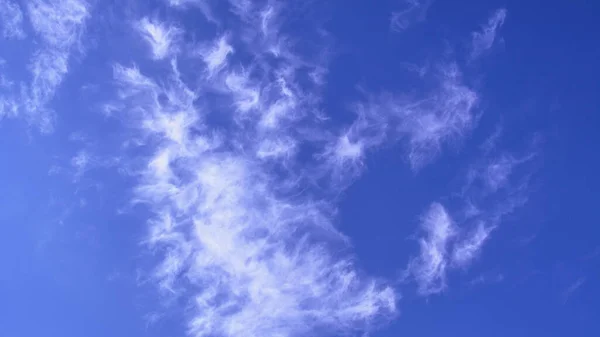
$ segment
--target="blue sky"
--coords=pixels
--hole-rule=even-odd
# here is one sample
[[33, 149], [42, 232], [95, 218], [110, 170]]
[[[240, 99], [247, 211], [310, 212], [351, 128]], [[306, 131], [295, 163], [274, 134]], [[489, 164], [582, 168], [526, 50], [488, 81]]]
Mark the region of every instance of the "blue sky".
[[596, 191], [600, 188], [597, 132], [599, 97], [598, 5], [593, 2], [391, 0], [387, 1], [165, 0], [141, 1], [57, 0], [0, 0], [0, 149], [5, 159], [0, 167], [0, 225], [0, 336], [312, 336], [598, 336], [600, 324], [593, 313], [600, 311], [600, 249]]

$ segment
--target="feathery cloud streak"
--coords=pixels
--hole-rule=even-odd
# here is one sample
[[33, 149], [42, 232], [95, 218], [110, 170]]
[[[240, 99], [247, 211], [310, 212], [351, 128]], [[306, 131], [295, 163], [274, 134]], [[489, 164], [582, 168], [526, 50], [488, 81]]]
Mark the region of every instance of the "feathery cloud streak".
[[[69, 69], [69, 58], [73, 48], [78, 44], [86, 20], [89, 16], [88, 5], [84, 0], [61, 0], [57, 1], [37, 0], [32, 0], [25, 3], [23, 7], [37, 41], [37, 47], [30, 57], [27, 67], [32, 79], [29, 83], [21, 83], [19, 91], [16, 85], [11, 85], [7, 95], [1, 98], [3, 107], [0, 113], [10, 117], [22, 116], [32, 125], [39, 127], [43, 131], [51, 131], [53, 127], [53, 111], [48, 105]], [[25, 16], [18, 5], [4, 0], [0, 3], [0, 15], [2, 20], [4, 38], [23, 39], [25, 36], [22, 26]], [[3, 82], [9, 81], [3, 77]]]
[[464, 179], [465, 183], [458, 197], [461, 206], [452, 211], [454, 220], [450, 220], [450, 210], [435, 202], [427, 212], [422, 223], [424, 234], [420, 239], [420, 254], [410, 260], [406, 272], [406, 277], [414, 280], [421, 295], [426, 296], [442, 292], [447, 288], [447, 273], [455, 269], [465, 269], [479, 257], [486, 242], [501, 223], [503, 218], [525, 204], [529, 191], [528, 183], [533, 172], [529, 164], [535, 159], [537, 148], [536, 141], [520, 157], [497, 149], [496, 143], [500, 135], [497, 131], [483, 145], [481, 158], [469, 167]]
[[19, 5], [8, 0], [0, 0], [0, 26], [2, 34], [5, 39], [20, 39], [25, 38], [26, 35], [23, 29], [23, 14]]
[[506, 18], [507, 12], [505, 9], [497, 9], [491, 16], [486, 24], [481, 27], [481, 31], [473, 32], [472, 35], [471, 55], [471, 59], [476, 59], [492, 47], [496, 39], [497, 34], [498, 30], [502, 27]]
[[432, 4], [434, 0], [404, 0], [404, 8], [401, 10], [392, 13], [390, 23], [391, 29], [397, 32], [401, 32], [404, 31], [414, 24], [424, 20], [427, 12], [429, 8]]
[[140, 20], [136, 25], [136, 27], [150, 47], [152, 51], [152, 57], [158, 60], [163, 59], [173, 53], [177, 53], [176, 46], [176, 41], [181, 33], [180, 29], [157, 22], [146, 17]]
[[459, 141], [469, 134], [474, 126], [478, 97], [476, 92], [463, 83], [461, 73], [456, 64], [442, 63], [435, 77], [439, 85], [431, 91], [417, 96], [411, 96], [404, 93], [385, 93], [368, 98], [366, 102], [356, 102], [354, 110], [357, 116], [356, 120], [348, 129], [343, 132], [335, 143], [335, 151], [330, 151], [333, 155], [333, 162], [338, 174], [340, 167], [350, 167], [352, 172], [359, 168], [351, 163], [360, 163], [367, 150], [378, 146], [385, 142], [401, 142], [406, 151], [407, 160], [415, 171], [432, 162], [443, 149], [446, 143]]
[[457, 228], [444, 206], [438, 203], [433, 203], [423, 217], [422, 222], [422, 229], [425, 235], [419, 242], [420, 248], [420, 255], [409, 262], [408, 271], [413, 275], [418, 285], [418, 293], [426, 295], [439, 292], [445, 289], [446, 285], [446, 270], [448, 266], [449, 245], [451, 240], [457, 233]]

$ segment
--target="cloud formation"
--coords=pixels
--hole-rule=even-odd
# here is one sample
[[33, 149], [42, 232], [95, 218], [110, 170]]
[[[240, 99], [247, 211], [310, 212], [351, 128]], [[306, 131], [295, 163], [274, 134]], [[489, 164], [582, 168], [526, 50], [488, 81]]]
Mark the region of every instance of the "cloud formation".
[[366, 102], [356, 102], [354, 110], [357, 118], [347, 131], [343, 131], [342, 137], [350, 137], [354, 145], [351, 157], [347, 156], [351, 144], [349, 143], [339, 151], [332, 153], [337, 156], [335, 162], [344, 165], [363, 157], [364, 151], [378, 146], [385, 142], [401, 142], [406, 151], [407, 160], [415, 171], [432, 162], [444, 149], [445, 144], [458, 142], [468, 135], [474, 125], [478, 100], [478, 96], [476, 92], [463, 83], [461, 73], [457, 65], [453, 63], [443, 63], [438, 66], [438, 70], [434, 77], [438, 85], [430, 91], [418, 96], [413, 96], [402, 93], [391, 94], [387, 93], [369, 97]]
[[398, 32], [404, 31], [414, 24], [419, 22], [425, 20], [426, 14], [429, 8], [433, 4], [433, 0], [403, 0], [404, 4], [404, 8], [398, 11], [393, 12], [391, 16], [390, 25], [392, 30]]
[[180, 29], [147, 17], [145, 17], [137, 22], [135, 25], [140, 34], [150, 47], [154, 59], [159, 60], [177, 52], [177, 45], [176, 41], [181, 33]]
[[492, 47], [497, 38], [496, 38], [498, 30], [502, 27], [506, 18], [507, 12], [505, 9], [498, 9], [491, 15], [486, 24], [482, 26], [480, 31], [474, 32], [472, 33], [471, 52], [471, 59], [476, 59]]
[[450, 249], [449, 245], [453, 237], [457, 235], [458, 230], [450, 216], [444, 207], [438, 203], [432, 204], [423, 217], [421, 224], [421, 229], [425, 235], [419, 240], [420, 252], [418, 256], [410, 261], [407, 272], [413, 276], [417, 283], [419, 295], [427, 295], [443, 291], [446, 287], [446, 272], [449, 262]]
[[2, 36], [6, 39], [22, 39], [26, 37], [26, 35], [23, 29], [23, 14], [21, 9], [18, 3], [14, 3], [8, 0], [0, 0], [0, 31], [2, 32]]
[[455, 265], [460, 267], [469, 265], [477, 256], [481, 250], [483, 245], [489, 236], [494, 227], [488, 226], [482, 222], [479, 222], [471, 233], [467, 234], [464, 239], [456, 243], [454, 248], [451, 261]]
[[576, 280], [576, 281], [569, 285], [562, 295], [563, 304], [566, 304], [573, 294], [581, 288], [586, 282], [586, 278], [585, 277], [581, 277]]
[[29, 124], [37, 126], [42, 131], [52, 131], [54, 115], [52, 110], [48, 105], [69, 70], [70, 55], [75, 48], [79, 46], [80, 38], [83, 33], [85, 22], [89, 15], [89, 5], [84, 0], [62, 0], [58, 1], [36, 0], [27, 1], [23, 6], [26, 16], [17, 4], [3, 0], [0, 4], [0, 13], [4, 37], [8, 39], [23, 39], [25, 35], [22, 25], [25, 18], [29, 20], [36, 43], [27, 65], [27, 69], [31, 76], [30, 81], [24, 81], [18, 85], [2, 75], [2, 86], [9, 89], [0, 100], [0, 116], [17, 117], [23, 117]]
[[456, 269], [466, 269], [481, 255], [484, 245], [490, 239], [491, 233], [500, 226], [504, 217], [512, 213], [527, 202], [529, 191], [528, 183], [534, 170], [529, 166], [536, 157], [537, 147], [536, 141], [519, 156], [500, 150], [497, 144], [501, 134], [497, 130], [481, 146], [481, 157], [466, 170], [464, 186], [455, 198], [459, 206], [449, 210], [437, 202], [428, 210], [421, 226], [424, 230], [419, 237], [420, 249], [419, 255], [410, 259], [406, 272], [405, 278], [414, 280], [421, 295], [426, 296], [442, 292], [447, 288], [446, 278], [449, 272]]

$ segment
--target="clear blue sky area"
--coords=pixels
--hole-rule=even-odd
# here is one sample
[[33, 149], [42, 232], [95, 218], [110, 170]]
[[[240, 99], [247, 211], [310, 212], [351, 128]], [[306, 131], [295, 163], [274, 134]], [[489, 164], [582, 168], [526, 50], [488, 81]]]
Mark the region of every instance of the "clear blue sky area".
[[600, 44], [598, 39], [600, 3], [593, 1], [490, 1], [393, 0], [371, 1], [129, 0], [0, 0], [0, 228], [0, 337], [58, 336], [243, 337], [350, 336], [600, 336], [600, 218], [597, 211], [599, 179]]

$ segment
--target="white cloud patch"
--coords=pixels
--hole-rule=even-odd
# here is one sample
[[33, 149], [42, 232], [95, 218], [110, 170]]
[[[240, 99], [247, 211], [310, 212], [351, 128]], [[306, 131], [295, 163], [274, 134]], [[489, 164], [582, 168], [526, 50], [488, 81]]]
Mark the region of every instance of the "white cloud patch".
[[0, 120], [5, 117], [15, 117], [18, 113], [18, 103], [14, 100], [10, 98], [8, 98], [0, 97]]
[[506, 279], [505, 278], [504, 274], [500, 273], [485, 273], [487, 274], [482, 274], [476, 277], [469, 282], [469, 286], [474, 286], [488, 284], [496, 284], [504, 281]]
[[403, 8], [399, 10], [392, 13], [390, 23], [391, 29], [397, 32], [401, 32], [404, 31], [413, 25], [424, 20], [425, 20], [426, 15], [429, 8], [432, 4], [434, 0], [403, 0], [404, 4]]
[[50, 131], [53, 127], [53, 112], [47, 105], [54, 96], [55, 92], [69, 69], [69, 60], [72, 50], [78, 43], [84, 28], [84, 24], [89, 15], [87, 2], [78, 0], [62, 0], [58, 1], [32, 0], [27, 3], [27, 13], [33, 29], [40, 41], [39, 48], [32, 56], [28, 67], [32, 77], [31, 83], [27, 86], [23, 86], [20, 95], [19, 111], [25, 113], [25, 118], [32, 124], [39, 126], [42, 131]]
[[[411, 96], [399, 93], [395, 95], [385, 94], [369, 98], [366, 103], [360, 102], [356, 104], [354, 109], [357, 118], [350, 128], [349, 134], [353, 140], [348, 146], [340, 149], [351, 149], [350, 145], [354, 144], [356, 159], [361, 157], [357, 151], [360, 147], [360, 154], [367, 150], [380, 145], [385, 141], [404, 141], [403, 146], [406, 150], [407, 159], [415, 171], [430, 163], [442, 152], [444, 145], [462, 140], [474, 128], [477, 104], [479, 99], [476, 92], [462, 83], [460, 71], [455, 64], [440, 65], [436, 79], [440, 82], [437, 87], [423, 96]], [[335, 152], [336, 157], [342, 152]], [[347, 163], [343, 160], [334, 162]]]
[[[407, 276], [416, 282], [420, 294], [426, 296], [442, 292], [447, 288], [446, 278], [448, 273], [456, 269], [466, 269], [480, 256], [485, 244], [490, 239], [491, 233], [499, 227], [504, 217], [525, 204], [529, 190], [528, 183], [533, 170], [525, 165], [535, 159], [536, 141], [533, 142], [533, 149], [528, 149], [525, 155], [520, 157], [498, 150], [496, 145], [491, 146], [489, 137], [482, 147], [482, 157], [466, 171], [465, 185], [458, 195], [460, 206], [453, 210], [452, 222], [448, 209], [436, 203], [432, 206], [425, 217], [421, 227], [425, 229], [424, 233], [420, 238], [420, 255], [408, 261]], [[498, 131], [492, 135], [495, 144], [499, 137]]]
[[473, 231], [466, 236], [463, 240], [457, 242], [452, 255], [452, 263], [457, 266], [464, 267], [468, 266], [477, 256], [481, 250], [483, 245], [489, 236], [494, 227], [487, 227], [484, 223], [480, 222]]
[[177, 42], [180, 37], [181, 31], [178, 27], [172, 26], [167, 23], [145, 17], [136, 23], [136, 28], [150, 47], [152, 52], [152, 57], [157, 60], [163, 59], [169, 56], [176, 54], [178, 50]]
[[420, 255], [410, 261], [408, 268], [408, 273], [412, 275], [418, 284], [418, 292], [422, 295], [427, 295], [443, 291], [446, 287], [446, 274], [449, 262], [448, 261], [450, 253], [450, 242], [457, 233], [457, 229], [452, 219], [444, 207], [438, 203], [434, 203], [430, 207], [422, 219], [421, 226], [424, 236], [419, 240], [420, 250]]
[[167, 3], [173, 8], [182, 9], [184, 10], [190, 8], [198, 8], [209, 22], [217, 24], [218, 22], [213, 13], [211, 6], [212, 0], [163, 0]]
[[343, 160], [358, 161], [362, 159], [363, 155], [363, 145], [359, 142], [354, 142], [349, 139], [347, 135], [342, 135], [339, 139], [336, 145], [335, 150], [335, 156]]
[[467, 268], [480, 254], [484, 244], [495, 227], [487, 226], [481, 219], [471, 231], [466, 231], [466, 223], [457, 223], [452, 218], [445, 207], [438, 203], [433, 203], [423, 217], [420, 228], [423, 234], [419, 240], [420, 251], [418, 255], [410, 260], [404, 278], [416, 281], [418, 293], [423, 296], [427, 296], [443, 292], [447, 287], [447, 276], [450, 271], [460, 268]]
[[[493, 196], [500, 193], [505, 194], [510, 194], [521, 184], [525, 183], [529, 175], [529, 171], [525, 169], [525, 174], [519, 170], [525, 165], [530, 163], [536, 158], [537, 150], [537, 146], [534, 142], [530, 148], [521, 155], [517, 155], [504, 151], [495, 150], [493, 147], [483, 147], [484, 155], [476, 162], [472, 164], [467, 173], [467, 181], [465, 185], [463, 193], [468, 193], [468, 190], [474, 191], [482, 197]], [[488, 144], [489, 140], [483, 144]]]
[[570, 285], [565, 290], [562, 294], [562, 298], [563, 304], [566, 304], [569, 300], [574, 294], [576, 292], [586, 283], [586, 279], [585, 277], [581, 277], [578, 279]]
[[227, 35], [223, 35], [214, 42], [212, 46], [203, 48], [200, 53], [207, 67], [208, 72], [210, 76], [212, 76], [226, 65], [228, 55], [233, 53], [234, 49], [229, 42]]
[[232, 96], [233, 100], [233, 103], [239, 112], [244, 113], [257, 108], [260, 102], [260, 89], [253, 85], [252, 81], [248, 79], [249, 74], [244, 72], [239, 72], [231, 71], [225, 78], [225, 86]]
[[507, 12], [505, 9], [500, 9], [495, 11], [489, 19], [487, 23], [481, 27], [481, 31], [476, 32], [472, 33], [471, 55], [471, 59], [475, 59], [483, 54], [492, 47], [497, 39], [497, 35], [498, 31], [503, 25], [506, 18]]
[[34, 29], [48, 46], [54, 49], [67, 50], [77, 43], [80, 36], [85, 19], [89, 16], [87, 3], [79, 0], [62, 0], [58, 1], [36, 0], [28, 2], [29, 18]]
[[4, 73], [6, 68], [6, 62], [0, 58], [0, 89], [3, 89], [4, 93], [0, 96], [0, 122], [4, 117], [13, 118], [18, 114], [18, 105], [16, 100], [9, 94], [12, 90], [14, 86], [14, 82], [9, 79]]
[[26, 37], [26, 35], [23, 29], [23, 14], [21, 9], [18, 3], [15, 3], [9, 0], [0, 0], [0, 31], [2, 32], [2, 36], [6, 39], [22, 39]]
[[444, 70], [444, 77], [439, 91], [432, 96], [414, 104], [404, 107], [407, 119], [400, 125], [400, 130], [408, 134], [410, 143], [409, 156], [413, 168], [417, 168], [427, 163], [439, 153], [444, 143], [462, 138], [472, 129], [475, 117], [475, 108], [478, 101], [478, 96], [473, 90], [461, 83], [461, 73], [454, 64]]
[[507, 155], [505, 155], [495, 159], [489, 163], [484, 174], [483, 178], [487, 187], [493, 192], [506, 185], [513, 169], [517, 162], [515, 159]]
[[90, 155], [88, 152], [82, 150], [82, 151], [78, 152], [71, 160], [71, 165], [75, 170], [75, 180], [78, 180], [85, 172], [89, 167], [90, 163]]

